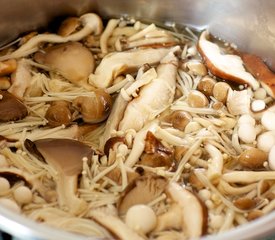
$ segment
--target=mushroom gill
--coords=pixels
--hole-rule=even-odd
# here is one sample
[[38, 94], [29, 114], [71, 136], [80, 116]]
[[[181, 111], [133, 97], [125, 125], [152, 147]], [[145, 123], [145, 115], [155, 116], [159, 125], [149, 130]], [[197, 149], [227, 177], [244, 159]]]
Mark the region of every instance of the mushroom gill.
[[40, 159], [45, 161], [55, 169], [59, 173], [56, 180], [56, 184], [59, 206], [67, 208], [69, 212], [77, 215], [84, 211], [87, 204], [84, 200], [77, 197], [77, 182], [78, 176], [82, 170], [82, 158], [90, 158], [93, 152], [93, 151], [89, 146], [82, 143], [78, 141], [69, 139], [54, 139], [50, 138], [48, 139], [44, 139], [33, 141], [26, 139], [24, 144], [27, 150], [34, 155]]
[[28, 115], [28, 112], [26, 106], [16, 97], [12, 94], [6, 91], [1, 91], [0, 89], [0, 110], [1, 108], [0, 115], [0, 122], [4, 122], [13, 121], [17, 120], [22, 119]]
[[248, 72], [244, 68], [242, 59], [236, 55], [226, 54], [222, 54], [220, 49], [218, 45], [208, 40], [209, 37], [207, 31], [204, 31], [201, 35], [198, 42], [198, 50], [202, 57], [205, 61], [206, 65], [213, 75], [220, 77], [227, 80], [242, 84], [246, 84], [250, 85], [254, 89], [258, 89], [259, 85], [258, 81]]
[[66, 79], [75, 84], [83, 87], [90, 90], [94, 88], [87, 82], [89, 75], [93, 72], [95, 63], [94, 62], [94, 58], [92, 53], [85, 47], [81, 43], [77, 42], [70, 42], [56, 45], [46, 49], [44, 53], [40, 52], [35, 54], [35, 60], [41, 64], [45, 65], [51, 69], [49, 70], [55, 71], [60, 74]]
[[143, 176], [137, 178], [130, 184], [128, 186], [125, 190], [118, 204], [118, 210], [120, 215], [124, 215], [130, 207], [139, 204], [146, 204], [157, 198], [164, 191], [167, 184], [167, 180], [164, 177], [156, 175], [157, 174], [148, 173]]

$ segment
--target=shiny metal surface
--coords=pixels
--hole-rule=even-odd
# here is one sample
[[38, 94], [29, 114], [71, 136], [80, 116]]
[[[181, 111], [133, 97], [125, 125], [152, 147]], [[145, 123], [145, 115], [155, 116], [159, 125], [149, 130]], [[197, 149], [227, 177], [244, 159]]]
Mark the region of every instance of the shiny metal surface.
[[[195, 27], [200, 29], [209, 27], [211, 33], [236, 44], [241, 50], [260, 55], [275, 69], [275, 1], [271, 0], [167, 0], [85, 0], [17, 0], [7, 1], [0, 0], [0, 46], [16, 38], [20, 33], [32, 30], [45, 26], [56, 17], [62, 15], [78, 15], [90, 11], [94, 11], [105, 17], [127, 15], [140, 19], [151, 19], [156, 21], [169, 23], [174, 22]], [[35, 223], [30, 220], [15, 214], [0, 206], [0, 228], [11, 234], [22, 239], [88, 239], [83, 237], [53, 229], [43, 225]], [[207, 240], [230, 239], [257, 239], [275, 232], [275, 211], [267, 216], [260, 219], [252, 223], [241, 226], [226, 233], [216, 236], [210, 236], [206, 238]]]

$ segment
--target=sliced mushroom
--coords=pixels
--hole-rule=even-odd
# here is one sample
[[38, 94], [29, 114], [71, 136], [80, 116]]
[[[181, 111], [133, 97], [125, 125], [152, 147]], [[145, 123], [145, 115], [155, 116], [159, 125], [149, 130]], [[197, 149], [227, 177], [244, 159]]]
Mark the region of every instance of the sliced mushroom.
[[4, 122], [13, 121], [17, 120], [22, 119], [28, 115], [28, 111], [25, 105], [17, 98], [12, 94], [6, 91], [1, 91], [0, 89], [0, 110], [1, 108], [0, 115], [0, 122]]
[[27, 138], [24, 143], [27, 150], [39, 158], [45, 161], [55, 169], [59, 174], [56, 180], [56, 186], [57, 190], [58, 200], [60, 207], [67, 207], [68, 211], [76, 215], [80, 214], [86, 209], [87, 203], [82, 199], [78, 198], [76, 193], [77, 189], [77, 182], [78, 176], [82, 170], [82, 158], [90, 158], [93, 152], [93, 150], [88, 146], [78, 141], [69, 139], [46, 139], [38, 140], [33, 142]]
[[178, 62], [178, 58], [175, 56], [176, 52], [180, 51], [180, 47], [174, 47], [161, 61], [160, 65], [157, 68], [157, 78], [153, 80], [149, 83], [140, 89], [139, 96], [130, 102], [127, 107], [125, 111], [124, 116], [119, 125], [119, 130], [124, 131], [128, 129], [134, 129], [138, 131], [148, 122], [160, 113], [167, 107], [171, 104], [174, 98], [175, 91], [176, 85], [176, 78]]
[[27, 56], [32, 53], [36, 52], [39, 44], [44, 42], [57, 43], [63, 43], [71, 41], [71, 42], [78, 41], [82, 39], [90, 34], [100, 34], [102, 31], [103, 27], [101, 18], [97, 15], [93, 13], [87, 13], [89, 14], [85, 14], [80, 17], [80, 21], [83, 27], [82, 29], [77, 32], [66, 37], [63, 37], [56, 34], [49, 34], [47, 33], [43, 34], [39, 34], [33, 37], [15, 51], [8, 55], [5, 55], [0, 57], [0, 61], [1, 61], [13, 58], [19, 58]]
[[139, 204], [146, 204], [157, 198], [164, 191], [167, 184], [167, 180], [164, 177], [149, 173], [136, 179], [133, 183], [128, 185], [128, 186], [125, 190], [118, 204], [118, 210], [120, 215], [124, 215], [131, 206]]
[[55, 71], [71, 82], [79, 86], [81, 86], [89, 90], [94, 88], [90, 85], [89, 85], [87, 81], [89, 76], [93, 71], [95, 65], [93, 56], [89, 49], [85, 48], [81, 43], [75, 42], [68, 42], [70, 43], [65, 43], [53, 46], [45, 50], [45, 52], [38, 52], [35, 56], [35, 60], [41, 64], [45, 65], [53, 71]]
[[208, 31], [204, 31], [199, 38], [198, 47], [199, 52], [202, 56], [205, 61], [206, 65], [213, 75], [220, 77], [227, 80], [242, 84], [247, 84], [256, 89], [259, 87], [259, 82], [248, 72], [244, 68], [242, 59], [236, 55], [222, 54], [220, 49], [218, 45], [210, 41], [209, 40], [209, 36], [207, 32]]
[[100, 88], [105, 88], [111, 85], [114, 79], [118, 76], [124, 73], [133, 71], [145, 64], [155, 64], [159, 62], [169, 51], [169, 49], [162, 48], [164, 49], [141, 49], [122, 52], [116, 52], [107, 54], [102, 60], [98, 67], [96, 68], [95, 73], [90, 75], [89, 82], [94, 86]]
[[20, 98], [23, 98], [25, 92], [30, 85], [32, 76], [31, 73], [31, 68], [27, 61], [28, 60], [22, 59], [18, 61], [17, 69], [16, 70], [11, 76], [11, 87], [7, 90], [11, 93], [16, 96]]
[[241, 56], [246, 68], [254, 77], [260, 81], [261, 81], [262, 86], [264, 87], [268, 94], [274, 98], [275, 98], [275, 73], [272, 72], [260, 57], [250, 54], [242, 54]]
[[117, 217], [109, 214], [107, 214], [103, 211], [99, 210], [94, 210], [90, 211], [89, 216], [98, 223], [100, 224], [107, 229], [117, 238], [123, 240], [130, 240], [128, 239], [135, 240], [140, 240], [144, 239], [131, 229]]
[[94, 91], [94, 96], [91, 97], [87, 96], [81, 96], [74, 99], [72, 103], [72, 106], [79, 111], [81, 115], [84, 122], [91, 123], [96, 123], [104, 121], [108, 116], [110, 113], [112, 105], [112, 99], [110, 95], [103, 90], [96, 90], [98, 91]]
[[55, 127], [63, 125], [67, 126], [71, 124], [72, 119], [72, 115], [71, 111], [69, 107], [69, 102], [63, 101], [55, 101], [57, 102], [53, 102], [52, 104], [47, 110], [45, 117], [48, 121], [48, 125], [52, 127]]
[[178, 204], [181, 208], [182, 220], [182, 229], [186, 234], [187, 237], [193, 238], [197, 238], [201, 236], [206, 233], [207, 228], [208, 214], [206, 206], [191, 192], [182, 187], [175, 182], [171, 182], [167, 187], [167, 192], [174, 202]]

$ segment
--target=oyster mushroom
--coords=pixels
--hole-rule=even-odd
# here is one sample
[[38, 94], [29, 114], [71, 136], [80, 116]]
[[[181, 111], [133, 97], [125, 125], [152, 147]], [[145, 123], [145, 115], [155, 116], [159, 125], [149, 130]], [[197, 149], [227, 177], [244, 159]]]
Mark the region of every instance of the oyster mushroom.
[[191, 192], [182, 187], [174, 182], [170, 182], [167, 188], [167, 192], [174, 202], [178, 204], [181, 208], [182, 220], [182, 230], [186, 233], [187, 237], [193, 238], [197, 238], [201, 236], [206, 233], [207, 227], [207, 218], [208, 214], [207, 209], [203, 203]]
[[164, 191], [167, 184], [167, 180], [164, 177], [149, 173], [143, 176], [139, 177], [134, 181], [130, 184], [128, 186], [125, 190], [118, 204], [118, 210], [120, 215], [124, 215], [130, 207], [131, 207], [138, 204], [146, 204], [157, 198]]
[[25, 105], [17, 98], [12, 94], [6, 91], [1, 91], [0, 89], [0, 110], [1, 108], [0, 115], [0, 122], [4, 122], [13, 121], [17, 120], [22, 119], [28, 115], [28, 111]]
[[180, 47], [174, 47], [161, 61], [160, 65], [157, 68], [157, 78], [153, 80], [149, 83], [140, 89], [139, 96], [130, 102], [127, 107], [125, 111], [124, 116], [119, 125], [119, 130], [124, 131], [128, 129], [134, 129], [138, 131], [148, 122], [151, 120], [171, 104], [174, 98], [176, 83], [176, 76], [177, 72], [178, 60], [174, 53], [180, 51]]
[[82, 118], [84, 122], [91, 123], [96, 123], [104, 121], [108, 116], [111, 110], [112, 104], [112, 99], [110, 95], [103, 90], [98, 90], [93, 93], [96, 94], [92, 97], [86, 96], [81, 96], [74, 99], [72, 103], [72, 106], [79, 111], [82, 116]]
[[244, 68], [242, 59], [238, 55], [222, 54], [221, 50], [218, 45], [210, 41], [209, 40], [208, 32], [204, 31], [201, 35], [199, 39], [198, 46], [198, 50], [201, 55], [205, 61], [206, 65], [213, 75], [220, 77], [227, 80], [235, 82], [241, 84], [246, 84], [250, 85], [253, 89], [257, 89], [259, 86], [259, 82], [248, 72]]
[[80, 17], [80, 21], [83, 27], [82, 29], [68, 36], [64, 37], [60, 36], [56, 34], [49, 34], [47, 33], [43, 34], [39, 34], [33, 37], [19, 48], [10, 54], [8, 55], [2, 56], [0, 57], [0, 61], [1, 61], [13, 58], [19, 58], [27, 56], [32, 53], [36, 52], [40, 43], [46, 42], [55, 43], [63, 43], [71, 41], [71, 42], [78, 41], [82, 39], [92, 33], [96, 35], [101, 33], [103, 28], [102, 22], [100, 17], [97, 15], [93, 13], [87, 13], [89, 14], [85, 14]]
[[53, 71], [55, 71], [71, 82], [79, 86], [81, 86], [89, 90], [94, 88], [90, 85], [89, 85], [87, 81], [89, 76], [93, 71], [95, 65], [93, 56], [89, 49], [85, 48], [81, 43], [75, 42], [68, 42], [70, 43], [65, 43], [53, 46], [45, 50], [45, 52], [39, 52], [35, 54], [35, 60], [41, 64], [45, 65]]
[[23, 98], [25, 92], [30, 85], [32, 76], [31, 73], [31, 68], [27, 61], [28, 60], [22, 59], [18, 61], [18, 62], [16, 71], [11, 75], [11, 87], [7, 90], [11, 93], [16, 96], [20, 98]]
[[122, 52], [116, 52], [107, 54], [102, 60], [98, 67], [96, 69], [94, 73], [89, 76], [89, 83], [98, 88], [105, 88], [110, 86], [115, 78], [123, 73], [130, 72], [140, 67], [145, 64], [156, 64], [171, 50], [163, 48], [161, 49], [141, 49]]
[[257, 79], [260, 81], [263, 87], [267, 92], [268, 94], [274, 98], [275, 98], [275, 73], [273, 73], [263, 61], [261, 58], [255, 55], [249, 54], [242, 54], [241, 56], [245, 66], [250, 73]]
[[60, 207], [67, 207], [69, 212], [73, 214], [77, 215], [84, 211], [87, 205], [87, 203], [82, 199], [78, 198], [76, 193], [77, 189], [77, 182], [78, 176], [82, 170], [82, 158], [90, 158], [93, 152], [93, 150], [88, 146], [78, 141], [69, 139], [53, 139], [46, 139], [38, 140], [33, 142], [27, 138], [24, 143], [26, 148], [29, 152], [33, 154], [40, 159], [46, 161], [50, 165], [58, 172], [58, 176], [56, 180], [56, 186], [57, 190], [58, 200]]

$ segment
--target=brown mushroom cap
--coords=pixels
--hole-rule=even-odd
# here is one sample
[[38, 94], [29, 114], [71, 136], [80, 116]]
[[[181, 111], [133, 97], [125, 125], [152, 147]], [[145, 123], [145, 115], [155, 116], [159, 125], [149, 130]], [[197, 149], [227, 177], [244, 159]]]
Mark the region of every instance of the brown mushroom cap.
[[131, 206], [138, 204], [146, 204], [157, 198], [164, 191], [167, 184], [167, 180], [163, 177], [155, 174], [149, 173], [148, 173], [143, 176], [139, 177], [134, 181], [130, 184], [128, 186], [125, 190], [118, 204], [118, 208], [119, 214], [124, 215]]
[[43, 139], [32, 142], [30, 139], [26, 139], [24, 144], [28, 151], [32, 152], [41, 159], [41, 158], [51, 165], [57, 170], [67, 176], [77, 175], [81, 172], [82, 168], [82, 159], [85, 157], [90, 158], [93, 151], [89, 146], [83, 143], [76, 140], [68, 139], [55, 139], [49, 138], [47, 139]]
[[2, 98], [0, 100], [0, 121], [3, 122], [13, 121], [17, 120], [22, 119], [28, 115], [28, 112], [26, 106], [17, 98], [12, 94], [6, 91], [1, 91], [0, 89], [0, 96], [2, 96]]
[[71, 82], [79, 86], [87, 87], [88, 85], [87, 80], [89, 76], [94, 70], [94, 59], [92, 53], [85, 47], [81, 43], [75, 42], [68, 42], [70, 43], [59, 44], [49, 48], [45, 50], [45, 54], [40, 52], [35, 55], [35, 59], [36, 61], [49, 67], [54, 71], [58, 72], [60, 74], [65, 78]]
[[74, 17], [70, 17], [66, 19], [61, 23], [61, 24], [59, 28], [57, 33], [62, 36], [64, 37], [68, 36], [76, 31], [79, 26], [80, 28], [81, 23], [79, 19], [80, 18]]
[[246, 68], [252, 75], [263, 83], [263, 85], [269, 94], [273, 97], [275, 97], [275, 73], [272, 72], [264, 62], [261, 58], [255, 55], [244, 53], [245, 54], [241, 54], [242, 59]]
[[235, 55], [226, 54], [222, 54], [217, 44], [213, 43], [208, 40], [209, 37], [207, 31], [204, 31], [201, 35], [199, 39], [198, 46], [198, 50], [204, 60], [206, 65], [213, 75], [214, 75], [227, 80], [242, 84], [246, 84], [250, 85], [255, 89], [259, 87], [259, 83], [250, 73], [245, 71], [242, 60], [239, 56]]

